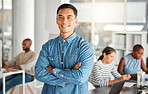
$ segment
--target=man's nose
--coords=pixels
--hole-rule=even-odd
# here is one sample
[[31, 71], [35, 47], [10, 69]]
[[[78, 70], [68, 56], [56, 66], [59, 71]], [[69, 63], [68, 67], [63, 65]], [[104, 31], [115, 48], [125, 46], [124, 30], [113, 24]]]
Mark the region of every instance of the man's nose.
[[138, 58], [141, 58], [141, 55], [139, 55]]
[[67, 22], [67, 19], [65, 18], [63, 18], [62, 22], [65, 23]]

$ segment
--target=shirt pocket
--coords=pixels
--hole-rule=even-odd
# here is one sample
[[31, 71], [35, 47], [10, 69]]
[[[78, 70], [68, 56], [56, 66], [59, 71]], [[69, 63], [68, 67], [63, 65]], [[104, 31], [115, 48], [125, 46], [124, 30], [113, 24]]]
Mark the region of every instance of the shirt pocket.
[[53, 56], [48, 56], [48, 58], [49, 62], [52, 67], [57, 67], [59, 60], [59, 55], [51, 55]]

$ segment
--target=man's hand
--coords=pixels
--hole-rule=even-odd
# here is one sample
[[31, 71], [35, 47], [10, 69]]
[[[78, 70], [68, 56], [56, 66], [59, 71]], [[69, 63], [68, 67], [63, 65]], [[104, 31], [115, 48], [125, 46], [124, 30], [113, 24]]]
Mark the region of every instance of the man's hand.
[[77, 69], [81, 66], [81, 62], [78, 62], [73, 68], [73, 69]]
[[45, 69], [51, 72], [52, 73], [54, 68], [53, 67], [49, 65], [49, 67], [48, 65]]
[[2, 65], [2, 68], [8, 68], [8, 67], [4, 62]]

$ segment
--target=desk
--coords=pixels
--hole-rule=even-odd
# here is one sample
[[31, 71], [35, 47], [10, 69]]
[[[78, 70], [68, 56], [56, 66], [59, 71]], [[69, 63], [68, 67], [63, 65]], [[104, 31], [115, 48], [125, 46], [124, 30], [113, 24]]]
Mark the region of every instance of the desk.
[[23, 94], [25, 94], [25, 71], [23, 70], [18, 70], [16, 71], [11, 71], [6, 73], [2, 73], [3, 81], [3, 94], [5, 94], [5, 77], [10, 75], [22, 73], [23, 75]]
[[[94, 89], [88, 91], [88, 94], [108, 94], [110, 89], [112, 88], [109, 87], [103, 87]], [[121, 94], [137, 94], [137, 86], [134, 86], [130, 88], [126, 91], [124, 91], [124, 87], [120, 93]]]

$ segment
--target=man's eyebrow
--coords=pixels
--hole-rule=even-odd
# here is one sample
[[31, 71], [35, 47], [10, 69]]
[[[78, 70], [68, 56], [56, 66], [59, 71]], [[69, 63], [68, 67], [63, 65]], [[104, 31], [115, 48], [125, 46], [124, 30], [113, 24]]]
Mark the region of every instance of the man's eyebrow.
[[73, 15], [69, 15], [67, 16], [71, 16]]
[[62, 16], [60, 13], [58, 16]]
[[[73, 15], [67, 15], [67, 17], [73, 17]], [[64, 16], [60, 14], [59, 14], [58, 16]]]

